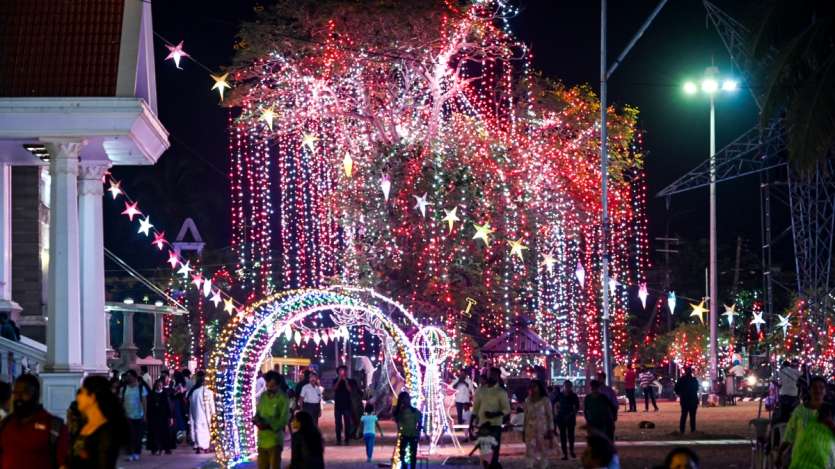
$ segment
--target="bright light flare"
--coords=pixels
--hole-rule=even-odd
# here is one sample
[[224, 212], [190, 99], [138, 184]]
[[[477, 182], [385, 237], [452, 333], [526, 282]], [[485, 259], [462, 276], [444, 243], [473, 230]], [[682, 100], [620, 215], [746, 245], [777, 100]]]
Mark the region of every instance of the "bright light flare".
[[696, 84], [693, 82], [689, 81], [685, 83], [683, 88], [685, 93], [689, 95], [692, 95], [698, 92], [698, 88]]
[[735, 80], [729, 79], [727, 79], [723, 81], [722, 86], [722, 90], [726, 92], [735, 92], [738, 88], [738, 82]]
[[719, 83], [715, 79], [711, 78], [705, 78], [701, 83], [701, 87], [702, 91], [708, 94], [712, 94], [716, 92], [719, 88]]

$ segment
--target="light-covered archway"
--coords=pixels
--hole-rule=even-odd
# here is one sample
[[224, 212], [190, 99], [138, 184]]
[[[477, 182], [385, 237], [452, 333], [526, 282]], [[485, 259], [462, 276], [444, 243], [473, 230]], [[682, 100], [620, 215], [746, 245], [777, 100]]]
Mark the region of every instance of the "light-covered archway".
[[256, 434], [252, 421], [255, 405], [255, 379], [258, 367], [276, 339], [287, 327], [298, 323], [311, 315], [321, 312], [328, 312], [331, 321], [338, 327], [363, 326], [377, 335], [383, 343], [385, 359], [398, 362], [405, 382], [404, 387], [416, 400], [417, 406], [422, 406], [423, 396], [421, 392], [421, 361], [406, 331], [421, 329], [416, 320], [402, 305], [370, 290], [350, 287], [335, 287], [327, 289], [309, 289], [284, 292], [266, 298], [251, 305], [242, 313], [231, 319], [218, 338], [217, 347], [211, 358], [207, 379], [210, 387], [215, 394], [215, 417], [212, 423], [212, 436], [218, 462], [227, 467], [249, 460], [256, 452]]

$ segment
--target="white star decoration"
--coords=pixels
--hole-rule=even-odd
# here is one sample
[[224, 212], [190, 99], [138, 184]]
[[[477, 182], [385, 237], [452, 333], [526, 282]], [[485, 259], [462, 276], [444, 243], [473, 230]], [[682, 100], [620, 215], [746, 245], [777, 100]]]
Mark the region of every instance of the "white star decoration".
[[740, 314], [735, 310], [736, 304], [729, 305], [724, 305], [725, 311], [722, 315], [727, 317], [727, 320], [730, 328], [733, 324], [734, 316], [738, 316]]
[[222, 299], [218, 290], [214, 290], [211, 297], [210, 301], [212, 302], [216, 308], [221, 301], [222, 303]]
[[523, 251], [529, 249], [522, 244], [522, 237], [517, 240], [509, 240], [507, 241], [511, 248], [510, 253], [511, 256], [515, 255], [524, 262]]
[[751, 324], [755, 326], [758, 333], [760, 332], [761, 325], [762, 325], [766, 324], [762, 317], [763, 316], [763, 312], [754, 312], [753, 315], [754, 316], [752, 320], [751, 319]]
[[432, 203], [427, 201], [427, 193], [424, 193], [421, 197], [413, 195], [412, 197], [416, 200], [416, 204], [414, 208], [419, 210], [424, 218], [426, 217], [426, 207], [430, 205], [435, 205]]
[[144, 234], [145, 236], [149, 236], [150, 232], [149, 234], [150, 229], [154, 227], [154, 225], [150, 223], [149, 218], [147, 215], [144, 219], [140, 219], [140, 226], [138, 232], [140, 234]]
[[180, 64], [181, 58], [186, 57], [190, 57], [188, 53], [183, 50], [183, 41], [179, 41], [181, 42], [175, 46], [169, 45], [164, 46], [169, 50], [169, 53], [164, 60], [174, 59], [173, 60], [175, 64], [176, 68], [181, 69]]
[[481, 239], [484, 243], [489, 248], [490, 242], [489, 236], [495, 231], [490, 228], [490, 223], [486, 221], [483, 225], [473, 224], [476, 230], [476, 232], [472, 239], [474, 240]]
[[540, 265], [545, 266], [545, 267], [549, 273], [553, 273], [553, 269], [555, 264], [557, 263], [557, 259], [550, 252], [542, 255], [543, 259]]
[[177, 273], [185, 278], [188, 278], [189, 274], [193, 269], [190, 267], [189, 262], [191, 261], [185, 261], [187, 262], [183, 263]]
[[210, 75], [215, 82], [211, 90], [217, 89], [219, 93], [221, 102], [224, 98], [224, 89], [231, 89], [231, 87], [226, 80], [229, 74], [230, 73], [226, 73], [222, 75]]
[[121, 182], [110, 179], [110, 186], [107, 190], [111, 193], [113, 199], [115, 200], [118, 196], [122, 194], [123, 192], [121, 189]]
[[273, 122], [275, 118], [275, 113], [272, 108], [268, 108], [261, 112], [260, 119], [265, 121], [270, 131], [274, 130], [273, 129]]
[[785, 316], [780, 315], [778, 314], [779, 321], [777, 325], [777, 327], [779, 327], [783, 329], [784, 337], [788, 335], [787, 334], [788, 329], [791, 325], [789, 320], [791, 316], [791, 314], [790, 313]]
[[453, 230], [455, 221], [460, 221], [457, 215], [457, 207], [454, 207], [450, 210], [444, 209], [446, 216], [441, 220], [448, 223], [449, 227], [449, 233], [451, 234]]
[[315, 144], [320, 139], [313, 134], [307, 134], [307, 133], [303, 135], [302, 142], [302, 146], [306, 147], [312, 153], [315, 149]]

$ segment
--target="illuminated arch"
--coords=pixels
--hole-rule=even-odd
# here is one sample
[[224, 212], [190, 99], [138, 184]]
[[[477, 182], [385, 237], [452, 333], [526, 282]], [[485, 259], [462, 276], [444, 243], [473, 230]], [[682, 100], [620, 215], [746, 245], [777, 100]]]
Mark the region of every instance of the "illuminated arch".
[[255, 406], [254, 382], [258, 367], [271, 348], [275, 339], [286, 327], [319, 312], [328, 311], [335, 326], [364, 326], [381, 339], [387, 360], [395, 358], [401, 363], [406, 388], [418, 401], [422, 401], [420, 364], [412, 343], [404, 330], [420, 328], [413, 316], [400, 304], [370, 290], [348, 287], [335, 287], [328, 289], [309, 289], [284, 292], [271, 296], [251, 305], [242, 313], [231, 319], [219, 336], [215, 351], [211, 357], [207, 380], [215, 395], [215, 416], [212, 423], [212, 436], [218, 462], [229, 468], [249, 459], [256, 451], [256, 433], [251, 422]]

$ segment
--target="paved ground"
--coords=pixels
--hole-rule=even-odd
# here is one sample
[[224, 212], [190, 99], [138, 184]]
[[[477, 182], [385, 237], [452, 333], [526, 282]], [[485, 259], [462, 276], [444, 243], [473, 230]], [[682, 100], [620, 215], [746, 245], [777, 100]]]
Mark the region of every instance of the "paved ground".
[[[616, 436], [622, 467], [626, 469], [645, 469], [660, 464], [669, 450], [676, 446], [689, 446], [702, 456], [702, 468], [729, 469], [749, 467], [751, 455], [749, 421], [757, 416], [757, 403], [741, 403], [735, 407], [700, 408], [697, 417], [699, 432], [693, 434], [677, 435], [679, 413], [677, 404], [663, 401], [660, 412], [622, 413], [619, 418]], [[326, 408], [320, 421], [328, 446], [325, 451], [327, 468], [371, 468], [387, 463], [393, 451], [392, 440], [394, 433], [393, 422], [383, 422], [383, 430], [387, 437], [378, 443], [373, 464], [366, 464], [363, 445], [359, 440], [350, 446], [334, 446], [335, 439], [330, 409]], [[215, 468], [211, 455], [196, 455], [184, 448], [172, 455], [152, 456], [146, 453], [140, 462], [120, 462], [120, 467], [126, 469]], [[503, 439], [502, 458], [504, 468], [524, 468], [524, 447], [518, 434], [506, 433]], [[467, 460], [451, 446], [445, 446], [429, 457], [428, 467], [452, 466], [470, 469], [479, 467], [476, 460]], [[555, 454], [552, 460], [552, 468], [580, 468], [578, 461], [560, 461]], [[654, 422], [655, 429], [639, 429], [639, 423], [644, 420]], [[471, 444], [462, 442], [465, 454], [472, 448]], [[577, 456], [585, 446], [579, 440]], [[289, 451], [285, 451], [284, 460], [289, 462]], [[582, 440], [584, 433], [578, 429], [578, 439]], [[254, 468], [254, 464], [245, 467]]]

